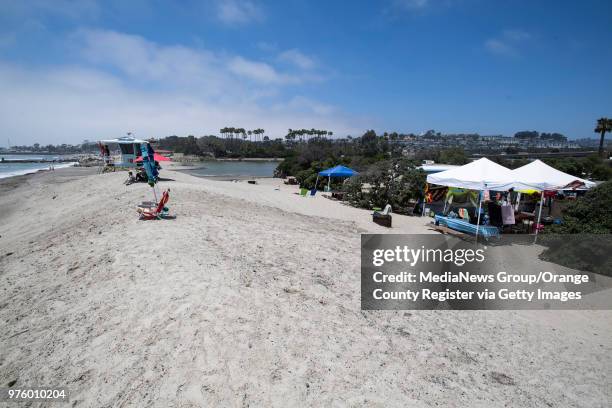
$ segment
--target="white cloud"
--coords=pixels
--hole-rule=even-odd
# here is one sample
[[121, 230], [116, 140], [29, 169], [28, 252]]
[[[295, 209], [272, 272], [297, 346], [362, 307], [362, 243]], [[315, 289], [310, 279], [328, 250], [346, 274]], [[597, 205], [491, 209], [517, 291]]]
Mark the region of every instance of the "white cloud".
[[241, 24], [264, 21], [264, 13], [260, 7], [254, 3], [248, 0], [218, 0], [217, 5], [217, 16], [220, 21], [227, 24]]
[[273, 67], [266, 63], [251, 61], [239, 56], [237, 56], [230, 60], [228, 66], [231, 72], [237, 75], [259, 82], [267, 84], [286, 84], [299, 82], [297, 78], [291, 76], [278, 73]]
[[177, 87], [193, 89], [211, 94], [229, 91], [225, 87], [231, 85], [231, 80], [228, 73], [223, 72], [223, 62], [221, 57], [208, 50], [185, 47], [180, 45], [162, 46], [147, 40], [143, 37], [110, 31], [100, 30], [80, 30], [72, 36], [73, 40], [81, 49], [81, 53], [86, 60], [92, 64], [115, 69], [130, 77], [136, 82], [141, 83], [151, 82], [163, 87]]
[[290, 99], [286, 104], [282, 106], [278, 105], [274, 108], [277, 110], [286, 110], [288, 107], [290, 110], [313, 113], [320, 115], [330, 115], [339, 111], [331, 105], [325, 104], [311, 99], [307, 97], [298, 95]]
[[315, 64], [314, 60], [296, 49], [290, 49], [279, 54], [278, 60], [292, 64], [300, 68], [305, 70], [314, 68]]
[[485, 41], [485, 48], [492, 53], [500, 55], [513, 56], [517, 55], [517, 51], [510, 45], [499, 39], [492, 38]]
[[360, 131], [353, 126], [359, 121], [348, 117], [334, 107], [305, 96], [296, 97], [284, 88], [288, 85], [295, 87], [308, 78], [280, 71], [269, 64], [249, 60], [243, 57], [177, 45], [160, 45], [141, 37], [111, 31], [83, 30], [73, 34], [69, 43], [81, 60], [69, 66], [31, 67], [0, 61], [0, 134], [9, 136], [16, 144], [43, 143], [77, 143], [83, 140], [117, 136], [131, 130], [141, 137], [159, 137], [171, 134], [216, 134], [222, 126], [262, 127], [273, 137], [283, 137], [288, 128], [323, 128], [333, 130], [336, 135], [356, 134]]
[[520, 41], [527, 40], [531, 38], [531, 34], [523, 30], [518, 29], [515, 29], [511, 30], [505, 30], [503, 31], [502, 36], [506, 39], [510, 41]]
[[498, 37], [487, 39], [484, 44], [486, 50], [494, 54], [509, 57], [516, 57], [520, 55], [519, 49], [525, 42], [531, 38], [531, 34], [523, 30], [514, 29], [512, 30], [504, 30]]
[[400, 9], [411, 10], [418, 10], [426, 8], [430, 4], [430, 0], [393, 0], [393, 6]]

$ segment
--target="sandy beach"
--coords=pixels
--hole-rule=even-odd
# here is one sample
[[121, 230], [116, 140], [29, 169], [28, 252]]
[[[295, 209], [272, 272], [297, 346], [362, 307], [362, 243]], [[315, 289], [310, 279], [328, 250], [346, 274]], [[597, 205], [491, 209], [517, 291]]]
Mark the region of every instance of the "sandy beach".
[[[154, 199], [147, 184], [122, 185], [126, 172], [96, 174], [94, 169], [71, 168], [0, 180], [0, 316], [4, 329], [0, 335], [0, 386], [67, 386], [72, 406], [94, 407], [127, 406], [191, 407], [210, 406], [338, 406], [398, 407], [463, 406], [606, 407], [611, 403], [610, 370], [612, 366], [612, 311], [360, 311], [360, 233], [431, 233], [425, 218], [394, 215], [391, 231], [372, 223], [369, 211], [349, 207], [321, 196], [300, 198], [296, 186], [285, 186], [280, 179], [260, 179], [257, 184], [209, 180], [164, 168], [159, 189], [171, 188], [169, 207], [176, 220], [138, 221], [135, 204]], [[542, 262], [535, 257], [524, 262]]]

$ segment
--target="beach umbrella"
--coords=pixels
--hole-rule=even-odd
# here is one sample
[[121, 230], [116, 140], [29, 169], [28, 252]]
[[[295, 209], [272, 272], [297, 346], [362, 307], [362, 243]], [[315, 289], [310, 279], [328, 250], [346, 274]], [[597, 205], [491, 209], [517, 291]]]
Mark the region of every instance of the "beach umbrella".
[[148, 144], [141, 144], [141, 149], [143, 166], [146, 172], [149, 184], [153, 185], [157, 181], [158, 173], [155, 165], [153, 148]]
[[154, 158], [155, 154], [153, 149], [149, 143], [141, 144], [141, 148], [143, 167], [147, 173], [148, 184], [152, 187], [155, 200], [157, 203], [157, 195], [155, 189], [155, 184], [157, 180], [159, 174], [155, 165]]
[[[160, 162], [163, 161], [171, 161], [171, 159], [170, 158], [159, 154], [155, 152], [154, 155], [154, 161]], [[141, 156], [134, 160], [134, 162], [139, 162], [143, 161], [143, 157]]]

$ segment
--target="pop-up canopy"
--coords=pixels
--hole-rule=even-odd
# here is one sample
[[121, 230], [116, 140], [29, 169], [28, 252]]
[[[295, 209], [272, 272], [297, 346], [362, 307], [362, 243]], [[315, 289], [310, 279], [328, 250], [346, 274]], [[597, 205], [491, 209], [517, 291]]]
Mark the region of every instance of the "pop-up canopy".
[[596, 183], [576, 177], [558, 170], [550, 166], [539, 160], [536, 160], [512, 171], [514, 178], [528, 184], [532, 185], [534, 189], [541, 191], [546, 190], [559, 190], [571, 184], [580, 184], [587, 188], [593, 187]]
[[318, 183], [319, 176], [328, 177], [328, 183], [327, 190], [330, 191], [331, 177], [351, 177], [358, 174], [357, 172], [347, 167], [340, 165], [331, 168], [320, 171], [317, 176], [317, 180], [315, 182], [315, 190]]
[[445, 171], [427, 175], [427, 182], [431, 184], [475, 190], [485, 190], [506, 191], [512, 188], [518, 190], [531, 189], [535, 188], [529, 184], [516, 180], [515, 176], [511, 170], [492, 161], [486, 158], [482, 158], [465, 165]]
[[[433, 174], [427, 175], [427, 182], [431, 184], [475, 190], [483, 191], [483, 190], [506, 191], [511, 189], [520, 190], [533, 189], [534, 187], [528, 184], [516, 180], [515, 176], [511, 170], [492, 161], [486, 158], [482, 158], [460, 167]], [[478, 238], [481, 211], [482, 194], [479, 194], [478, 209], [478, 218], [476, 226], [476, 241]]]
[[327, 169], [319, 172], [319, 176], [328, 177], [351, 177], [359, 173], [347, 167], [340, 165], [331, 168]]

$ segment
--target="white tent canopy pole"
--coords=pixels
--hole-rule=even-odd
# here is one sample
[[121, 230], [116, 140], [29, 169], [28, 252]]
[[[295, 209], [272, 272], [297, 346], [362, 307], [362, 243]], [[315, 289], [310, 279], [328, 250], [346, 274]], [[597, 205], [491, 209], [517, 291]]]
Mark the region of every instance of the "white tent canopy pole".
[[482, 191], [479, 191], [479, 201], [477, 218], [476, 231], [476, 245], [478, 242], [478, 237], [480, 220], [481, 212], [482, 193]]
[[544, 198], [544, 191], [542, 191], [541, 194], [539, 209], [537, 221], [535, 234], [537, 235], [538, 233], [539, 227], [541, 220], [541, 216]]

